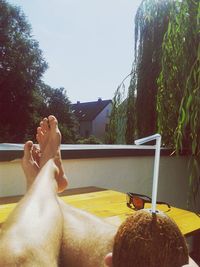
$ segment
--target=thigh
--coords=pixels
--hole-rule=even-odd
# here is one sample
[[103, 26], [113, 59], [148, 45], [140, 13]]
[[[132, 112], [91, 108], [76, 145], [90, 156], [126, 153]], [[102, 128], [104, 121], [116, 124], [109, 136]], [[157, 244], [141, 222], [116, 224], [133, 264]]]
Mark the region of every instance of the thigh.
[[56, 267], [58, 266], [57, 259], [51, 255], [47, 255], [45, 250], [44, 252], [41, 248], [39, 250], [37, 247], [27, 243], [28, 242], [23, 242], [23, 237], [20, 241], [15, 239], [15, 237], [10, 233], [4, 232], [6, 233], [0, 235], [0, 266], [5, 267], [14, 267], [12, 266], [19, 267], [51, 267]]

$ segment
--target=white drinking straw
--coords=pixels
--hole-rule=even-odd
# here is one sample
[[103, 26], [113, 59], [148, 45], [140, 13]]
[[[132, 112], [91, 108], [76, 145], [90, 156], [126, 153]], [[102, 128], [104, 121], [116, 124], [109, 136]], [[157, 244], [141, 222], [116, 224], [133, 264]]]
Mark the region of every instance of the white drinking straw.
[[155, 213], [156, 211], [157, 194], [158, 182], [159, 167], [160, 155], [161, 137], [161, 135], [159, 134], [155, 134], [141, 139], [135, 140], [135, 144], [138, 145], [140, 145], [147, 142], [154, 140], [156, 140], [155, 152], [154, 167], [153, 181], [152, 192], [152, 208], [151, 206], [152, 213]]

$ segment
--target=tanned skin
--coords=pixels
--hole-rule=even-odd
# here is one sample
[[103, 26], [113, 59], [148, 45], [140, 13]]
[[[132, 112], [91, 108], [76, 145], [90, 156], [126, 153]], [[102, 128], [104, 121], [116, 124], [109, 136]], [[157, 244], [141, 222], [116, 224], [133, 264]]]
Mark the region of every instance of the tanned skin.
[[63, 191], [68, 184], [62, 164], [60, 150], [61, 136], [56, 118], [52, 115], [47, 118], [44, 118], [37, 129], [36, 137], [40, 147], [34, 145], [31, 140], [25, 143], [24, 150], [24, 156], [22, 160], [22, 167], [26, 176], [27, 186], [27, 192], [24, 198], [20, 202], [4, 224], [0, 237], [0, 266], [59, 266], [88, 266], [105, 266], [104, 261], [105, 255], [112, 250], [113, 243], [113, 239], [117, 229], [113, 226], [94, 216], [75, 208], [68, 206], [58, 198], [57, 193]]

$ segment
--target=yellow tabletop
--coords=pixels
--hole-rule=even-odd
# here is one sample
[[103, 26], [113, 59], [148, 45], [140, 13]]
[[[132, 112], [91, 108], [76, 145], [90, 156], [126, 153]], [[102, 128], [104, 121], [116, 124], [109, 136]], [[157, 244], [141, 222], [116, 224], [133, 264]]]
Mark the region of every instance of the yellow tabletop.
[[[119, 192], [111, 190], [105, 190], [96, 192], [67, 196], [60, 197], [67, 203], [75, 207], [82, 209], [102, 218], [107, 221], [115, 225], [119, 225], [130, 215], [135, 212], [126, 206], [126, 194]], [[168, 211], [168, 208], [164, 205], [157, 205], [157, 209], [163, 211], [176, 222], [179, 227], [181, 231], [184, 235], [190, 235], [200, 230], [200, 217], [196, 214], [192, 212], [185, 210], [173, 207]], [[17, 203], [13, 203], [9, 204], [4, 204], [0, 205], [0, 225], [4, 222]], [[151, 207], [148, 204], [145, 208]]]
[[[84, 194], [69, 196], [61, 197], [65, 202], [73, 206], [87, 211], [99, 217], [103, 218], [107, 221], [111, 223], [116, 225], [120, 225], [125, 219], [135, 211], [131, 209], [126, 206], [126, 194], [120, 192], [109, 190], [103, 191]], [[173, 207], [169, 210], [165, 205], [157, 205], [157, 209], [167, 213], [167, 215], [175, 221], [184, 235], [189, 235], [196, 231], [200, 230], [200, 217], [196, 214], [192, 212], [185, 210]], [[150, 204], [146, 204], [145, 208], [150, 208]]]

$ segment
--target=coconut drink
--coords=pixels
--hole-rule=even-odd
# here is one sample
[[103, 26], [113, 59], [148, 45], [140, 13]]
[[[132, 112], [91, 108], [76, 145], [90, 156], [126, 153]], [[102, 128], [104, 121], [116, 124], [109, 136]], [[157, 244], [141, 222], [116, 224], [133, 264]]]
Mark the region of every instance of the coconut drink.
[[161, 137], [158, 133], [157, 134], [134, 141], [137, 146], [156, 139], [156, 145], [152, 147], [155, 151], [154, 169], [152, 191], [152, 201], [150, 209], [144, 209], [137, 211], [129, 217], [126, 220], [119, 228], [114, 240], [113, 255], [113, 267], [179, 267], [188, 263], [189, 258], [188, 251], [185, 239], [178, 227], [166, 214], [156, 209], [158, 181], [159, 167], [160, 155]]
[[187, 264], [189, 259], [187, 245], [184, 237], [175, 223], [167, 216], [163, 212], [153, 213], [147, 210], [139, 210], [129, 217], [126, 220], [119, 228], [114, 240], [113, 253], [113, 267], [179, 267]]

